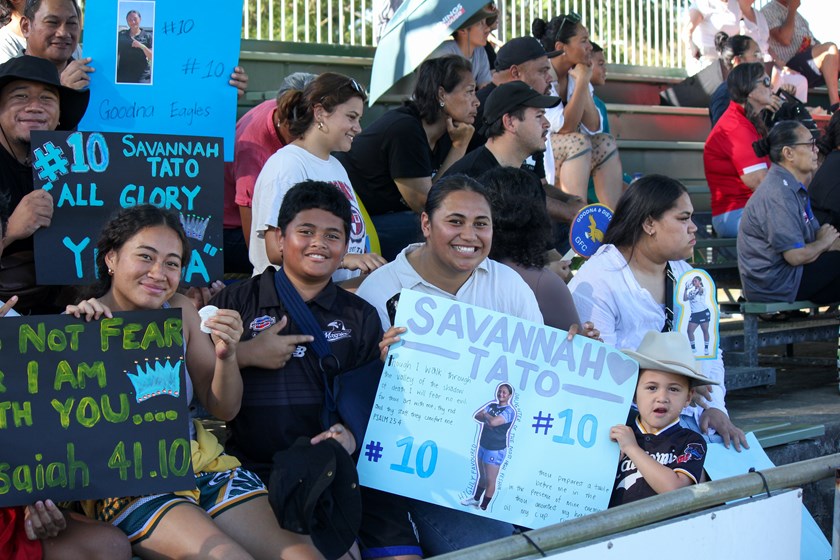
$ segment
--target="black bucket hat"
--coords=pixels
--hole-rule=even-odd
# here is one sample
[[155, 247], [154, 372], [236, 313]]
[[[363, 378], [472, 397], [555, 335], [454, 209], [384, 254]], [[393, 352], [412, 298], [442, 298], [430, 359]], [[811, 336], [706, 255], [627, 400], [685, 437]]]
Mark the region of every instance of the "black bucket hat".
[[269, 501], [282, 528], [300, 534], [308, 534], [319, 551], [329, 560], [336, 560], [346, 553], [354, 543], [360, 527], [362, 513], [361, 496], [355, 464], [344, 448], [334, 439], [327, 439], [315, 445], [310, 444], [310, 439], [301, 437], [289, 449], [275, 453], [269, 483]]
[[88, 105], [90, 94], [89, 90], [80, 91], [61, 85], [59, 75], [54, 64], [45, 59], [28, 55], [23, 55], [11, 59], [0, 65], [0, 90], [12, 81], [19, 80], [37, 82], [55, 87], [59, 92], [59, 100], [60, 114], [57, 130], [74, 130], [84, 115]]

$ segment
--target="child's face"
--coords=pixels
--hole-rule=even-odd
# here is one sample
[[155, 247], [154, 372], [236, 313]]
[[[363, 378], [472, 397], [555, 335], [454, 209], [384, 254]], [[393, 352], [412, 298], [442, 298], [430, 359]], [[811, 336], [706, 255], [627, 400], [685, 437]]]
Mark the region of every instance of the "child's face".
[[342, 220], [333, 214], [321, 209], [308, 209], [298, 213], [282, 233], [279, 229], [275, 230], [279, 238], [279, 245], [283, 253], [283, 263], [284, 269], [289, 277], [307, 284], [325, 282], [329, 279], [339, 266], [342, 258], [346, 252], [348, 242]]
[[656, 370], [648, 369], [641, 371], [636, 390], [636, 402], [643, 426], [649, 431], [656, 432], [670, 425], [678, 418], [681, 411], [690, 401], [693, 396], [694, 390], [690, 388], [689, 379], [683, 376]]
[[593, 68], [591, 82], [594, 86], [604, 85], [606, 81], [606, 63], [603, 51], [591, 54], [592, 60], [592, 66]]

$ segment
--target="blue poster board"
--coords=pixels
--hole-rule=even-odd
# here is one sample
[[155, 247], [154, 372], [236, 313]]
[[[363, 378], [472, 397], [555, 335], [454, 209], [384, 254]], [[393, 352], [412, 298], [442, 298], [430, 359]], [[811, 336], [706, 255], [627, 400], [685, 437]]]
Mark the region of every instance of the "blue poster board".
[[[242, 3], [217, 0], [182, 0], [175, 2], [158, 2], [151, 0], [100, 0], [85, 3], [84, 57], [92, 57], [91, 96], [87, 112], [78, 127], [80, 131], [163, 133], [224, 138], [225, 160], [232, 161], [238, 91], [227, 83], [239, 58], [242, 12]], [[132, 11], [139, 12], [142, 48], [128, 37], [127, 15]]]
[[[610, 427], [626, 422], [636, 384], [639, 364], [625, 355], [601, 343], [578, 336], [568, 343], [566, 332], [458, 302], [403, 289], [394, 323], [409, 328], [387, 357], [368, 430], [360, 445], [359, 476], [363, 485], [535, 529], [607, 508], [620, 455], [618, 445], [609, 439]], [[476, 460], [479, 444], [504, 448], [493, 453], [498, 467], [497, 490], [484, 511], [469, 502], [479, 475]]]

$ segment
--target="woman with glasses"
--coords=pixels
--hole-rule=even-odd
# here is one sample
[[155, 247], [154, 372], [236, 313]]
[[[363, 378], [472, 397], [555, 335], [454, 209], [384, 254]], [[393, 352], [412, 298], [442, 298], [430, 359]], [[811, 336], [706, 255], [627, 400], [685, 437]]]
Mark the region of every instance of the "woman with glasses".
[[615, 138], [603, 132], [604, 124], [593, 99], [592, 72], [592, 48], [588, 31], [582, 24], [580, 15], [573, 12], [553, 18], [548, 22], [538, 18], [532, 22], [532, 34], [540, 41], [547, 52], [558, 50], [563, 53], [550, 59], [556, 77], [550, 94], [561, 98], [562, 104], [547, 111], [546, 116], [551, 123], [550, 150], [546, 151], [546, 173], [548, 182], [557, 185], [565, 192], [586, 201], [589, 178], [592, 176], [598, 200], [614, 209], [623, 190], [622, 171]]
[[704, 147], [704, 171], [711, 194], [712, 224], [718, 236], [730, 238], [737, 236], [738, 224], [747, 201], [764, 178], [770, 163], [768, 158], [756, 155], [751, 146], [764, 135], [765, 127], [761, 112], [772, 104], [773, 98], [770, 80], [761, 63], [744, 63], [735, 67], [727, 78], [727, 89], [732, 100], [721, 118], [713, 128]]
[[808, 186], [808, 193], [810, 197], [812, 210], [821, 224], [831, 224], [836, 228], [840, 227], [840, 112], [835, 112], [830, 121], [823, 135], [818, 142], [818, 146], [821, 156], [825, 158]]
[[325, 181], [336, 186], [350, 200], [353, 217], [348, 252], [333, 277], [334, 281], [343, 281], [374, 270], [386, 262], [379, 255], [365, 251], [369, 246], [368, 235], [358, 199], [345, 169], [331, 153], [349, 151], [354, 138], [361, 132], [360, 120], [367, 97], [365, 89], [354, 79], [337, 73], [323, 73], [301, 90], [289, 89], [277, 101], [277, 112], [288, 124], [289, 134], [296, 139], [280, 149], [267, 160], [256, 181], [252, 203], [252, 225], [250, 234], [249, 253], [254, 276], [261, 274], [273, 262], [282, 262], [281, 250], [276, 243], [277, 236], [266, 234], [277, 227], [278, 214], [286, 192], [297, 183], [307, 180]]
[[795, 121], [783, 121], [772, 128], [767, 137], [754, 143], [754, 150], [761, 156], [769, 156], [772, 165], [764, 180], [746, 205], [740, 225], [737, 244], [739, 269], [744, 296], [750, 301], [767, 302], [810, 300], [820, 304], [840, 301], [840, 235], [833, 225], [820, 224], [812, 212], [808, 193], [805, 184], [817, 167], [817, 150], [815, 140], [808, 129]]
[[[693, 206], [685, 186], [675, 179], [654, 174], [641, 177], [622, 195], [604, 237], [604, 244], [577, 272], [569, 284], [580, 319], [597, 325], [604, 342], [619, 349], [637, 349], [647, 331], [670, 331], [674, 329], [674, 313], [677, 284], [677, 280], [692, 267], [684, 260], [692, 257], [697, 227], [692, 220]], [[731, 423], [725, 406], [724, 365], [718, 348], [712, 348], [717, 358], [703, 361], [701, 373], [722, 384], [709, 390], [698, 390], [698, 405], [686, 407], [679, 418], [682, 425], [704, 434], [712, 441], [722, 441], [728, 448], [731, 442], [738, 451], [746, 442], [744, 432]]]

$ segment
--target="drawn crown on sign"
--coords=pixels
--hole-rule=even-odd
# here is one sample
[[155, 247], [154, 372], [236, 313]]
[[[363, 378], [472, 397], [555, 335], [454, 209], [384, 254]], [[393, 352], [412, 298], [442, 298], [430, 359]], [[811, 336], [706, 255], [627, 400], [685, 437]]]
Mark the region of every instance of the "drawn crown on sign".
[[157, 359], [150, 363], [148, 358], [144, 364], [135, 361], [137, 374], [126, 373], [135, 390], [137, 403], [142, 402], [150, 398], [162, 395], [168, 395], [178, 398], [180, 393], [180, 380], [179, 373], [182, 361], [178, 360], [173, 364], [168, 358], [164, 363]]
[[180, 214], [180, 220], [187, 236], [188, 237], [199, 241], [203, 241], [210, 217], [202, 217], [190, 214], [188, 215]]

